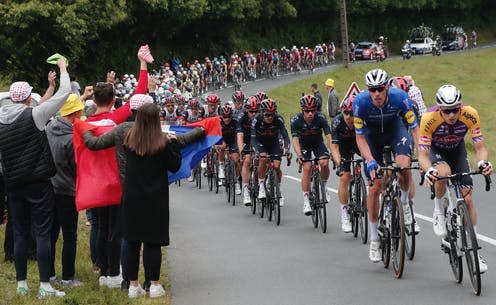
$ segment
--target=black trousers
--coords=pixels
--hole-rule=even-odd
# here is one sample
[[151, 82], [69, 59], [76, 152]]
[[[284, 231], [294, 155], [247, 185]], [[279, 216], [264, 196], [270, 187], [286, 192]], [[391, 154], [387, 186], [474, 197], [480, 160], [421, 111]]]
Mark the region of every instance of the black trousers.
[[31, 221], [33, 225], [36, 239], [37, 251], [37, 258], [40, 282], [49, 282], [49, 274], [51, 253], [50, 244], [50, 237], [52, 226], [54, 206], [54, 196], [52, 184], [48, 181], [26, 185], [18, 188], [8, 190], [8, 200], [14, 234], [14, 259], [16, 271], [16, 277], [17, 281], [26, 280], [27, 276], [27, 250], [31, 226]]
[[120, 221], [120, 205], [116, 205], [93, 209], [92, 212], [97, 210], [98, 217], [97, 252], [97, 259], [100, 270], [100, 276], [116, 276], [120, 274], [120, 252], [121, 244]]
[[[158, 281], [160, 277], [161, 259], [161, 246], [157, 244], [143, 243], [143, 261], [145, 276], [146, 280]], [[140, 251], [142, 242], [138, 241], [126, 241], [127, 245], [127, 252], [124, 258], [123, 263], [123, 268], [129, 280], [132, 281], [138, 280], [138, 276], [140, 255]]]
[[55, 211], [51, 234], [51, 261], [50, 276], [56, 276], [55, 267], [56, 245], [59, 235], [60, 230], [62, 230], [63, 237], [62, 258], [62, 280], [69, 280], [74, 279], [75, 271], [75, 265], [77, 245], [77, 233], [78, 213], [76, 210], [75, 197], [71, 196], [55, 194]]

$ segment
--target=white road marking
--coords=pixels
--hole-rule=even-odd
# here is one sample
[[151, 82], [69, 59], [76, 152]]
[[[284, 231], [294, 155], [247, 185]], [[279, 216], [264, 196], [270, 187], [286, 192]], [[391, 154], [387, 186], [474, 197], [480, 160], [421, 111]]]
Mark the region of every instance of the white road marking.
[[[481, 234], [477, 234], [478, 239], [490, 244], [494, 246], [496, 246], [496, 239], [491, 238], [487, 236]], [[415, 216], [418, 218], [431, 223], [434, 222], [432, 218], [415, 212]], [[286, 175], [283, 176], [287, 178], [294, 181], [301, 182], [301, 179], [292, 176]], [[328, 187], [327, 188], [328, 190], [337, 194], [338, 190]]]

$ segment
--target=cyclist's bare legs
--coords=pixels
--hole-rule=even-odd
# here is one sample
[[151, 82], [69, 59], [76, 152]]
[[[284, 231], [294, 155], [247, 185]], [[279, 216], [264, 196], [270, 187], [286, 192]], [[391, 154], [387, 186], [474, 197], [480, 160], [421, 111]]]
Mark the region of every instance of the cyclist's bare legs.
[[351, 172], [343, 172], [340, 177], [340, 180], [338, 190], [338, 194], [339, 200], [341, 205], [345, 205], [348, 204], [349, 198], [348, 188], [351, 176]]
[[478, 218], [477, 215], [477, 211], [473, 202], [472, 193], [472, 189], [466, 188], [462, 188], [462, 194], [465, 202], [469, 211], [472, 223], [473, 226], [476, 227]]
[[230, 157], [232, 161], [234, 164], [236, 175], [236, 177], [239, 177], [240, 173], [241, 165], [239, 161], [240, 159], [240, 154], [238, 152], [234, 152], [230, 154]]
[[321, 177], [323, 181], [327, 182], [330, 174], [329, 163], [329, 159], [320, 159], [319, 162], [321, 174]]
[[302, 190], [305, 194], [306, 191], [307, 193], [310, 192], [310, 174], [312, 163], [310, 162], [303, 162], [302, 165], [302, 177], [301, 184]]
[[277, 175], [277, 182], [281, 184], [282, 178], [281, 161], [279, 160], [275, 160], [273, 161], [275, 170]]
[[382, 179], [375, 179], [372, 184], [369, 188], [367, 199], [368, 217], [370, 222], [373, 223], [377, 223], [378, 219], [379, 205], [379, 194], [381, 193], [382, 183]]
[[[402, 171], [399, 173], [399, 177], [398, 181], [403, 194], [404, 189], [408, 192], [410, 184], [411, 184], [412, 176], [410, 169], [406, 171]], [[411, 163], [411, 160], [409, 156], [405, 155], [397, 155], [395, 159], [397, 166], [401, 168], [405, 167], [409, 167]], [[402, 195], [402, 203], [403, 202], [407, 201], [408, 197], [404, 198], [403, 197], [405, 195]]]

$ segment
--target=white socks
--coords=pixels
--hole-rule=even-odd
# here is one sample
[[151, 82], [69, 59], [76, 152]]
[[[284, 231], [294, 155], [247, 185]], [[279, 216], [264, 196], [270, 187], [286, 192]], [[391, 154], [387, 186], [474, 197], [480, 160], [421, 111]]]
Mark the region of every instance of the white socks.
[[348, 204], [340, 204], [341, 212], [341, 217], [344, 218], [349, 218], [349, 215], [347, 211]]
[[403, 204], [408, 203], [408, 190], [405, 190], [401, 189], [401, 196], [400, 200]]
[[379, 239], [379, 237], [377, 227], [377, 222], [373, 222], [369, 220], [370, 239], [372, 241], [378, 241]]

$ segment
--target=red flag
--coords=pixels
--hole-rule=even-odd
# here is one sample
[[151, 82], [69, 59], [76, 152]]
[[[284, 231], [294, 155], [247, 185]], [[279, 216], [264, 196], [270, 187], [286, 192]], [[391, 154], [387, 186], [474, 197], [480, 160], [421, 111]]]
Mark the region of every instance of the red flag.
[[76, 185], [76, 209], [79, 211], [84, 209], [114, 205], [120, 204], [122, 191], [115, 151], [115, 147], [96, 151], [89, 150], [84, 144], [83, 133], [91, 129], [94, 135], [98, 136], [107, 132], [115, 126], [97, 126], [77, 120], [74, 124], [74, 136], [73, 140], [77, 172]]

